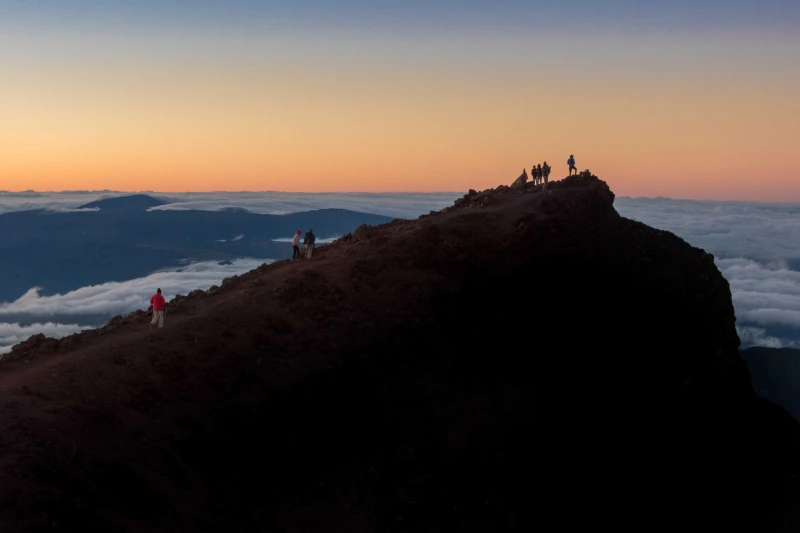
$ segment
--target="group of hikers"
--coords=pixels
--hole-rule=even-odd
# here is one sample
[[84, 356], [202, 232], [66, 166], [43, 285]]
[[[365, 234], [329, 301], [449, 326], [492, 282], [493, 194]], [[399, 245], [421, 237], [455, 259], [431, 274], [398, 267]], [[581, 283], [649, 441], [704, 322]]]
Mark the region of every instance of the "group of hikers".
[[301, 231], [297, 230], [292, 240], [293, 254], [292, 261], [298, 261], [302, 258], [308, 259], [312, 258], [316, 238], [312, 229], [305, 233], [303, 244], [305, 245], [302, 254], [299, 247]]
[[531, 170], [531, 177], [535, 185], [542, 184], [542, 183], [547, 184], [549, 176], [551, 171], [551, 167], [550, 167], [545, 160], [544, 164], [534, 165]]
[[[311, 228], [306, 234], [303, 239], [303, 251], [300, 250], [300, 238], [302, 234], [301, 230], [297, 230], [291, 241], [293, 252], [293, 256], [292, 261], [298, 261], [304, 258], [311, 259], [313, 254], [316, 238]], [[151, 297], [150, 302], [153, 311], [153, 315], [150, 325], [151, 331], [153, 326], [158, 325], [159, 328], [163, 328], [167, 304], [163, 296], [160, 288], [158, 288], [156, 294]], [[531, 175], [534, 184], [547, 184], [551, 169], [545, 160], [544, 164], [534, 165], [531, 170]], [[567, 162], [569, 169], [569, 175], [571, 176], [573, 172], [578, 173], [575, 164], [574, 156], [571, 154]]]
[[[297, 261], [302, 258], [311, 259], [314, 251], [316, 238], [311, 228], [305, 235], [303, 242], [304, 248], [302, 254], [299, 246], [300, 242], [301, 231], [297, 230], [292, 240], [293, 254], [293, 261]], [[150, 331], [156, 324], [160, 330], [164, 325], [164, 319], [167, 307], [167, 303], [162, 294], [161, 288], [158, 288], [156, 292], [150, 299], [150, 303], [152, 307], [152, 318], [150, 322]]]
[[[546, 187], [551, 170], [551, 168], [546, 161], [543, 164], [533, 165], [531, 172], [531, 176], [534, 185], [544, 184]], [[577, 176], [578, 172], [575, 162], [574, 155], [570, 155], [567, 163], [569, 167], [569, 174], [571, 177], [573, 170]], [[526, 174], [526, 169], [523, 169], [523, 174]]]

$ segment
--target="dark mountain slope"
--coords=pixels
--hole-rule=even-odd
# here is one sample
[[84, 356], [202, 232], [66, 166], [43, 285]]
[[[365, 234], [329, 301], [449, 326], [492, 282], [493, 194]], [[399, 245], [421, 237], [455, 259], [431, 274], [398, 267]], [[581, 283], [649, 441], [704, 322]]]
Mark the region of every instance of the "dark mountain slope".
[[673, 235], [617, 216], [608, 186], [593, 177], [574, 177], [541, 187], [502, 188], [468, 196], [440, 214], [360, 229], [303, 263], [280, 262], [224, 282], [221, 288], [174, 301], [164, 330], [149, 336], [141, 314], [113, 321], [105, 328], [55, 341], [35, 338], [14, 350], [10, 361], [0, 365], [0, 529], [23, 531], [111, 531], [439, 531], [484, 532], [550, 530], [798, 531], [791, 514], [798, 466], [798, 426], [784, 410], [755, 396], [738, 345], [729, 287], [709, 255]]
[[0, 215], [0, 301], [14, 300], [34, 286], [43, 287], [43, 294], [61, 293], [84, 286], [111, 281], [121, 281], [146, 275], [156, 270], [176, 265], [183, 260], [230, 260], [240, 257], [280, 259], [292, 256], [288, 243], [272, 242], [277, 238], [289, 238], [298, 230], [314, 229], [319, 237], [343, 235], [363, 223], [379, 224], [392, 218], [337, 209], [318, 210], [285, 215], [265, 215], [233, 211], [146, 211], [156, 199], [140, 195], [98, 201], [86, 206], [100, 207], [100, 211], [57, 213], [45, 211], [25, 211]]
[[763, 397], [787, 409], [795, 418], [800, 419], [800, 350], [785, 348], [778, 349], [761, 347], [752, 347], [741, 351], [742, 356], [748, 365], [756, 392]]

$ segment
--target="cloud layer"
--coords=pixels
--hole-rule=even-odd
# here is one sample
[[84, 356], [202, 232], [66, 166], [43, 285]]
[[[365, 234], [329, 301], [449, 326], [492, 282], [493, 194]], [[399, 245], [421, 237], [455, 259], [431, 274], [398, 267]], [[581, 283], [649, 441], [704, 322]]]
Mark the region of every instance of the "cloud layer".
[[[73, 333], [87, 327], [97, 326], [116, 315], [125, 315], [138, 309], [148, 309], [149, 300], [157, 288], [161, 288], [167, 301], [178, 294], [186, 294], [196, 289], [206, 289], [213, 285], [219, 285], [224, 278], [244, 273], [272, 260], [241, 259], [228, 266], [212, 262], [196, 263], [173, 270], [156, 272], [148, 276], [122, 282], [113, 282], [81, 288], [67, 293], [50, 296], [40, 296], [37, 288], [33, 288], [14, 302], [0, 304], [0, 354], [9, 351], [11, 346], [34, 334], [42, 332], [49, 336], [59, 337]], [[98, 317], [102, 317], [98, 324]]]
[[[430, 193], [311, 193], [255, 192], [181, 193], [158, 194], [145, 192], [170, 203], [156, 207], [152, 210], [205, 210], [242, 209], [261, 214], [286, 214], [295, 212], [328, 208], [338, 208], [402, 218], [415, 218], [420, 215], [452, 205], [453, 201], [464, 193], [456, 192]], [[0, 214], [15, 211], [35, 209], [47, 209], [55, 211], [70, 211], [82, 205], [99, 199], [132, 194], [106, 191], [87, 192], [80, 191], [64, 193], [10, 193], [0, 194]]]
[[[327, 244], [331, 243], [341, 236], [333, 236], [335, 237], [323, 238], [316, 238], [315, 243], [317, 245], [323, 244]], [[291, 243], [293, 238], [277, 238], [271, 240], [274, 242]], [[302, 245], [302, 238], [301, 243]]]

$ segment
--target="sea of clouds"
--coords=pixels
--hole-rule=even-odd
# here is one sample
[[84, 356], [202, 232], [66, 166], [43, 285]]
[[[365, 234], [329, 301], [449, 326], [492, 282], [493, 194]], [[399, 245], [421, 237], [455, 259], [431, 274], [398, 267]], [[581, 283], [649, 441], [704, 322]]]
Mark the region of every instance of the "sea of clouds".
[[[691, 244], [705, 249], [715, 255], [717, 266], [730, 282], [742, 345], [800, 347], [800, 204], [692, 201], [661, 198], [636, 198], [618, 197], [614, 205], [622, 215], [677, 234]], [[12, 345], [39, 331], [56, 337], [101, 324], [112, 316], [146, 308], [154, 287], [163, 286], [167, 298], [220, 283], [223, 278], [248, 271], [269, 260], [244, 258], [227, 265], [200, 263], [154, 273], [144, 278], [83, 288], [66, 294], [42, 297], [34, 287], [17, 301], [0, 304], [0, 354]], [[187, 209], [214, 210], [240, 208], [259, 213], [278, 214], [325, 208], [341, 208], [402, 218], [412, 218], [448, 206], [463, 193], [343, 193], [221, 192], [152, 194], [170, 203], [153, 209]], [[0, 192], [0, 213], [31, 209], [70, 211], [97, 199], [128, 194], [109, 191], [75, 191], [63, 193], [43, 193], [27, 191], [22, 193]], [[317, 240], [322, 245], [331, 239]], [[278, 241], [289, 242], [288, 236]]]
[[119, 282], [111, 282], [82, 288], [63, 294], [40, 296], [38, 288], [32, 288], [16, 301], [0, 304], [0, 353], [9, 352], [12, 346], [34, 334], [43, 333], [48, 336], [58, 338], [84, 329], [101, 325], [113, 316], [126, 315], [136, 310], [149, 308], [149, 300], [157, 288], [162, 288], [164, 297], [169, 300], [179, 293], [185, 295], [198, 288], [205, 289], [221, 283], [224, 278], [242, 274], [273, 260], [248, 258], [232, 261], [230, 265], [216, 262], [203, 262], [178, 266], [174, 269], [157, 271], [145, 277]]
[[[401, 218], [415, 218], [422, 214], [451, 205], [455, 199], [464, 194], [457, 192], [427, 193], [297, 193], [275, 192], [223, 192], [201, 193], [154, 193], [144, 190], [142, 193], [158, 198], [169, 203], [151, 209], [156, 210], [207, 210], [212, 211], [236, 208], [262, 214], [282, 214], [327, 208], [337, 208]], [[111, 191], [36, 192], [32, 191], [18, 192], [0, 191], [0, 214], [19, 210], [46, 209], [56, 211], [71, 211], [95, 200], [131, 194]]]

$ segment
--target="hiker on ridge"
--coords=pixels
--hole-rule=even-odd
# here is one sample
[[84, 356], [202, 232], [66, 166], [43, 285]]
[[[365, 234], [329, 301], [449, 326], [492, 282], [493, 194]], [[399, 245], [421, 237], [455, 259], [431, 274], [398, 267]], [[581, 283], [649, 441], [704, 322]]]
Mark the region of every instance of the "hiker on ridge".
[[150, 301], [153, 311], [153, 317], [150, 323], [150, 332], [152, 328], [157, 322], [159, 329], [163, 328], [164, 322], [164, 315], [167, 304], [162, 294], [162, 290], [158, 287], [156, 294], [151, 297]]
[[298, 261], [301, 257], [301, 253], [299, 247], [301, 232], [300, 230], [297, 230], [295, 235], [293, 237], [292, 242], [293, 252], [293, 256], [292, 261]]
[[573, 169], [577, 175], [577, 167], [575, 166], [575, 162], [574, 155], [570, 155], [570, 156], [567, 163], [568, 163], [569, 167], [569, 173], [570, 177], [572, 174]]
[[538, 165], [537, 166], [537, 171], [536, 169], [537, 175], [537, 179], [539, 184], [541, 184], [543, 179], [543, 172], [542, 165], [540, 164]]
[[546, 184], [548, 183], [548, 179], [551, 171], [551, 167], [545, 161], [543, 165], [542, 170], [544, 182]]
[[311, 228], [305, 235], [304, 239], [304, 243], [306, 259], [311, 259], [313, 252], [315, 244], [315, 236]]

